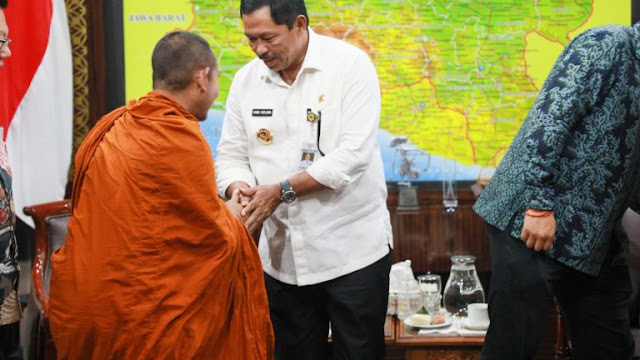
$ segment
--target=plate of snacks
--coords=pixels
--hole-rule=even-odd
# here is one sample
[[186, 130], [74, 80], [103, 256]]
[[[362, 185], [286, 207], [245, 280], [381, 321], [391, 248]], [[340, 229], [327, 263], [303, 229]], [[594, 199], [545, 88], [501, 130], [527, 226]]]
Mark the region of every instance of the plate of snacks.
[[434, 329], [441, 328], [449, 326], [452, 322], [451, 318], [442, 313], [438, 313], [431, 316], [425, 313], [417, 313], [405, 319], [404, 322], [407, 325], [418, 328], [425, 329]]

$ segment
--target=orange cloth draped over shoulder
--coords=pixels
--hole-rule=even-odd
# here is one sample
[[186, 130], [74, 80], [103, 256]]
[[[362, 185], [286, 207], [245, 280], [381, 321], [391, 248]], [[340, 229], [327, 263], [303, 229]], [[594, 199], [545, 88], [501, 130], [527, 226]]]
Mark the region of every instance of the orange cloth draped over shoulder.
[[72, 202], [73, 209], [65, 245], [53, 255], [49, 310], [51, 328], [59, 359], [87, 360], [238, 359], [272, 359], [273, 337], [262, 269], [257, 249], [244, 225], [232, 214], [218, 197], [211, 151], [201, 132], [198, 121], [178, 103], [158, 92], [151, 92], [142, 98], [112, 112], [101, 119], [85, 139], [76, 156], [76, 172]]

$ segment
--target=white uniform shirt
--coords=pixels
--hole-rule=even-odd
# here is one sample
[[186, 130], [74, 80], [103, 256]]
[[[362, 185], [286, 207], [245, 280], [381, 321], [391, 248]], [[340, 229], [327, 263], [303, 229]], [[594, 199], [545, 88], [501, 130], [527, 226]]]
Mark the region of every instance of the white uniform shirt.
[[[276, 184], [299, 171], [303, 142], [317, 143], [318, 124], [307, 122], [307, 108], [315, 113], [321, 112], [321, 130], [319, 146], [325, 157], [316, 152], [313, 164], [307, 168], [309, 175], [328, 188], [299, 197], [291, 204], [282, 203], [264, 223], [259, 244], [259, 251], [265, 273], [288, 284], [307, 285], [327, 281], [366, 267], [386, 255], [393, 240], [386, 202], [387, 193], [380, 153], [376, 139], [381, 104], [379, 84], [375, 68], [366, 53], [342, 41], [315, 34], [310, 30], [308, 50], [301, 68], [292, 86], [287, 85], [277, 72], [272, 71], [257, 57], [237, 72], [230, 89], [216, 163], [216, 175], [221, 196], [234, 181], [243, 181], [251, 186]], [[261, 129], [268, 129], [273, 135], [272, 143], [267, 145], [260, 142], [256, 133]]]

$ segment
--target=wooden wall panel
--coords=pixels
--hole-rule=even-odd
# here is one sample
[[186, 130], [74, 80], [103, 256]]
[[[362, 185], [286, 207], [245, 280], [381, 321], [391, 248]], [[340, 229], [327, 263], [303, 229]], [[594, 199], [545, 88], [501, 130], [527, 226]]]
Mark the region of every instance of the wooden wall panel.
[[394, 233], [394, 251], [393, 258], [394, 262], [408, 259], [412, 260], [412, 267], [415, 273], [423, 273], [428, 271], [440, 273], [449, 272], [451, 264], [450, 257], [454, 255], [468, 254], [476, 256], [476, 267], [479, 272], [490, 271], [491, 265], [489, 244], [484, 231], [484, 221], [474, 213], [472, 209], [475, 199], [471, 191], [459, 191], [458, 195], [459, 207], [455, 213], [444, 213], [442, 205], [442, 192], [433, 190], [418, 190], [419, 206], [418, 211], [403, 212], [397, 210], [398, 191], [390, 191], [387, 203], [391, 216], [392, 225]]

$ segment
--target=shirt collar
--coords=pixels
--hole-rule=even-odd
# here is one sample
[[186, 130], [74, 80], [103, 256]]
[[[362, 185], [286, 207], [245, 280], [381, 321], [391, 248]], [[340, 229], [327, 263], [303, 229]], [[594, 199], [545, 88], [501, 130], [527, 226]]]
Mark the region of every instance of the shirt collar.
[[[310, 27], [308, 27], [309, 39], [307, 50], [300, 72], [301, 73], [307, 70], [315, 70], [322, 71], [325, 65], [324, 59], [321, 53], [321, 49], [318, 43], [320, 36], [313, 31]], [[266, 81], [267, 80], [278, 83], [283, 82], [278, 72], [270, 69], [261, 60], [257, 60], [260, 61], [263, 72], [262, 78]]]
[[308, 28], [309, 36], [309, 42], [306, 55], [301, 70], [308, 69], [322, 70], [325, 64], [324, 59], [321, 53], [321, 49], [319, 44], [320, 36], [315, 33], [311, 28]]

